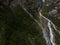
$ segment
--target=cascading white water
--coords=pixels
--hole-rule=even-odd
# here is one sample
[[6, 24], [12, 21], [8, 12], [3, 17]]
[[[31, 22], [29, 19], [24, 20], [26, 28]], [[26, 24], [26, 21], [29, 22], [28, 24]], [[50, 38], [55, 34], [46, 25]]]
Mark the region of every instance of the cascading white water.
[[52, 45], [56, 45], [54, 39], [53, 31], [51, 30], [53, 30], [51, 26], [51, 24], [52, 23], [48, 22], [48, 27], [50, 31], [50, 40], [52, 44]]
[[[51, 24], [52, 22], [50, 20], [42, 15], [41, 12], [39, 12], [40, 16], [44, 18], [44, 19], [48, 21], [48, 27], [50, 31], [50, 40], [52, 44], [52, 45], [56, 45], [55, 42], [53, 33], [51, 25], [53, 24]], [[55, 25], [54, 28], [56, 29]], [[43, 31], [44, 31], [44, 30], [43, 29]], [[47, 41], [48, 41], [48, 40], [47, 39]]]
[[56, 29], [56, 27], [51, 20], [50, 20], [42, 15], [41, 12], [39, 12], [40, 16], [46, 20], [48, 21], [48, 27], [50, 31], [50, 40], [52, 44], [52, 45], [56, 45], [53, 33], [52, 27], [50, 26], [53, 26], [54, 30], [58, 32], [60, 35], [60, 31]]
[[34, 17], [30, 14], [32, 13], [30, 13], [24, 8], [23, 8], [30, 16], [39, 26], [43, 31], [44, 29], [43, 34], [43, 35], [46, 41], [47, 45], [51, 45], [49, 38], [48, 38], [45, 30], [46, 30], [42, 24], [42, 22], [41, 24], [38, 20], [34, 19]]
[[[51, 43], [50, 38], [49, 40], [46, 30], [47, 30], [44, 26], [45, 30], [42, 30], [43, 34], [44, 37], [47, 45], [51, 45]], [[41, 12], [39, 12], [39, 16], [40, 14], [39, 18], [43, 17], [41, 18], [44, 19], [48, 21], [50, 20], [48, 19], [41, 14]]]
[[51, 25], [52, 27], [53, 25], [54, 31], [55, 29], [58, 33], [59, 32], [56, 28], [54, 24], [51, 22], [53, 21], [51, 21], [47, 18], [42, 15], [40, 11], [39, 12], [40, 17], [41, 17], [47, 21], [49, 23], [47, 23], [50, 33], [50, 38], [49, 40], [48, 36], [46, 32], [46, 29], [43, 24], [34, 18], [31, 14], [31, 13], [28, 12], [26, 8], [22, 5], [22, 7], [27, 14], [29, 14], [29, 15], [39, 26], [42, 30], [43, 34], [44, 37], [47, 45], [52, 45], [50, 44], [55, 45], [56, 45], [53, 33]]

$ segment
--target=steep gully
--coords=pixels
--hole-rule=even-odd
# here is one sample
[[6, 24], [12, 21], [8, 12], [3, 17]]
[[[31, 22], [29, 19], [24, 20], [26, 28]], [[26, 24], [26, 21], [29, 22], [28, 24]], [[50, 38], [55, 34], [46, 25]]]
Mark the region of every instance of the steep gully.
[[[27, 12], [29, 11], [24, 7], [25, 6], [21, 4], [22, 7], [24, 11], [28, 14], [29, 14], [29, 15], [39, 26], [42, 30], [44, 39], [45, 39], [47, 45], [57, 45], [55, 41], [54, 35], [53, 32], [54, 34], [53, 30], [57, 31], [60, 35], [60, 31], [56, 29], [56, 27], [51, 20], [50, 20], [44, 16], [43, 16], [41, 12], [39, 10], [39, 20], [40, 18], [41, 17], [47, 21], [47, 26], [49, 31], [50, 39], [47, 34], [49, 33], [46, 33], [46, 29], [43, 24], [34, 18], [31, 13]], [[53, 28], [52, 29], [52, 27], [53, 27]]]

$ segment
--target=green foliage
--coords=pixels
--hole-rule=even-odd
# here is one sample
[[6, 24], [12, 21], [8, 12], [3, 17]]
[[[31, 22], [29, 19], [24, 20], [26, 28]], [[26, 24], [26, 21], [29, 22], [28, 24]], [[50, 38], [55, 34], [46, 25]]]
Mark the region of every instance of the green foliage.
[[[37, 44], [35, 45], [39, 44], [37, 45], [44, 45], [45, 43], [45, 40], [42, 38], [43, 36], [39, 34], [43, 34], [41, 33], [43, 32], [39, 31], [40, 29], [34, 21], [35, 20], [31, 19], [31, 17], [18, 5], [12, 8], [8, 7], [9, 6], [3, 7], [1, 8], [0, 6], [0, 34], [1, 38], [0, 36], [1, 41], [0, 39], [0, 45], [28, 45]], [[32, 44], [31, 42], [32, 40]], [[43, 44], [43, 43], [44, 43], [44, 44]]]

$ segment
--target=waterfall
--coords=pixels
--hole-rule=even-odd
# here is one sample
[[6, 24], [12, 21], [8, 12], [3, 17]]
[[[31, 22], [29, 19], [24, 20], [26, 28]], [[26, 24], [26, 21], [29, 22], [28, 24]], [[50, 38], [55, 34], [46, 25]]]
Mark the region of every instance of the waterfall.
[[54, 37], [53, 33], [52, 29], [53, 30], [51, 26], [51, 24], [52, 23], [48, 22], [48, 27], [50, 31], [50, 40], [52, 44], [53, 45], [55, 45]]
[[[53, 28], [54, 28], [55, 31], [57, 31], [60, 34], [60, 31], [56, 29], [56, 26], [53, 23], [53, 22], [44, 16], [43, 16], [41, 12], [39, 11], [39, 14], [40, 15], [39, 18], [41, 17], [47, 21], [47, 27], [48, 27], [49, 33], [50, 34], [50, 38], [48, 38], [48, 35], [47, 35], [48, 33], [46, 32], [46, 29], [43, 24], [33, 17], [31, 13], [28, 12], [28, 10], [22, 5], [23, 10], [28, 14], [29, 14], [29, 15], [39, 26], [42, 29], [42, 32], [43, 32], [43, 36], [45, 40], [47, 45], [56, 45], [56, 43], [55, 43], [54, 34], [53, 34]], [[52, 28], [52, 27], [54, 27]]]
[[[56, 43], [55, 43], [54, 34], [53, 34], [53, 28], [54, 28], [55, 31], [57, 31], [60, 34], [60, 31], [56, 28], [56, 26], [53, 24], [53, 22], [50, 20], [48, 18], [44, 17], [39, 10], [39, 13], [41, 18], [41, 17], [46, 20], [48, 23], [47, 23], [50, 32], [50, 42], [51, 42], [51, 44], [49, 43], [49, 44], [47, 43], [48, 45], [51, 45], [52, 44], [52, 45], [56, 45]], [[46, 34], [45, 30], [43, 30], [45, 33], [42, 34]], [[45, 37], [46, 35], [44, 36]], [[53, 26], [51, 27], [51, 26]], [[52, 28], [52, 27], [54, 27]], [[45, 40], [46, 40], [46, 39]], [[47, 40], [48, 41], [48, 40]]]
[[42, 24], [42, 23], [37, 20], [33, 17], [31, 13], [28, 12], [26, 8], [23, 7], [24, 11], [26, 11], [26, 13], [28, 13], [31, 18], [37, 23], [42, 30], [44, 30], [43, 33], [44, 37], [46, 41], [47, 45], [51, 45], [50, 42], [50, 41], [47, 36], [48, 35], [44, 33], [46, 33], [45, 29], [46, 30]]
[[[48, 25], [47, 23], [50, 33], [50, 41], [51, 43], [47, 45], [52, 45], [50, 44], [55, 45], [56, 45], [55, 42], [53, 33], [51, 25], [51, 21], [47, 18], [42, 15], [41, 12], [39, 12], [40, 16], [44, 18], [44, 19], [48, 21]], [[43, 31], [45, 32], [44, 29]], [[56, 28], [55, 26], [54, 28]], [[44, 32], [43, 34], [45, 34]], [[47, 39], [47, 41], [48, 41], [48, 40]]]

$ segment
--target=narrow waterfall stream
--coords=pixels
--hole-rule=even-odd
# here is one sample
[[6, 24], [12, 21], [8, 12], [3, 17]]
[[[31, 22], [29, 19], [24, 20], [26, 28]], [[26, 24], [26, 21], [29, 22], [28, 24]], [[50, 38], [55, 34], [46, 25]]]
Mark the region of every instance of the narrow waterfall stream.
[[[56, 45], [55, 42], [54, 35], [53, 34], [53, 30], [51, 26], [52, 25], [50, 20], [49, 19], [45, 17], [39, 12], [40, 16], [47, 20], [48, 21], [48, 25], [47, 23], [50, 33], [50, 40], [52, 44], [52, 45]], [[55, 28], [56, 30], [56, 27]], [[44, 30], [43, 29], [43, 31], [44, 31]], [[45, 34], [45, 33], [44, 32], [44, 34]], [[50, 45], [50, 44], [49, 43], [49, 45]]]
[[[44, 19], [48, 21], [47, 23], [50, 33], [50, 40], [52, 45], [56, 45], [53, 32], [53, 29], [54, 27], [54, 30], [58, 32], [60, 35], [60, 31], [56, 29], [56, 27], [51, 20], [50, 20], [42, 15], [41, 12], [39, 12], [40, 16], [44, 18]], [[52, 27], [50, 26], [53, 26], [53, 28]], [[44, 30], [43, 29], [43, 31], [44, 31]], [[47, 41], [48, 41], [48, 40], [47, 39]], [[49, 45], [50, 45], [50, 44], [49, 43]]]
[[53, 31], [52, 30], [54, 29], [51, 28], [51, 24], [52, 23], [48, 22], [48, 27], [50, 31], [50, 40], [53, 45], [56, 45], [54, 39]]
[[[55, 41], [55, 36], [54, 36], [54, 33], [53, 30], [57, 31], [60, 34], [60, 31], [56, 29], [56, 26], [53, 24], [53, 22], [50, 20], [49, 19], [42, 15], [42, 13], [39, 11], [39, 20], [41, 16], [43, 19], [47, 21], [48, 32], [49, 31], [49, 36], [47, 35], [48, 33], [46, 32], [46, 28], [44, 26], [43, 23], [40, 22], [33, 17], [31, 13], [28, 12], [28, 10], [22, 5], [23, 10], [28, 14], [29, 14], [29, 16], [37, 23], [42, 30], [43, 33], [43, 36], [46, 42], [46, 45], [57, 45]], [[52, 27], [54, 27], [52, 28]], [[49, 37], [49, 36], [51, 36]], [[53, 28], [54, 28], [54, 29]]]

